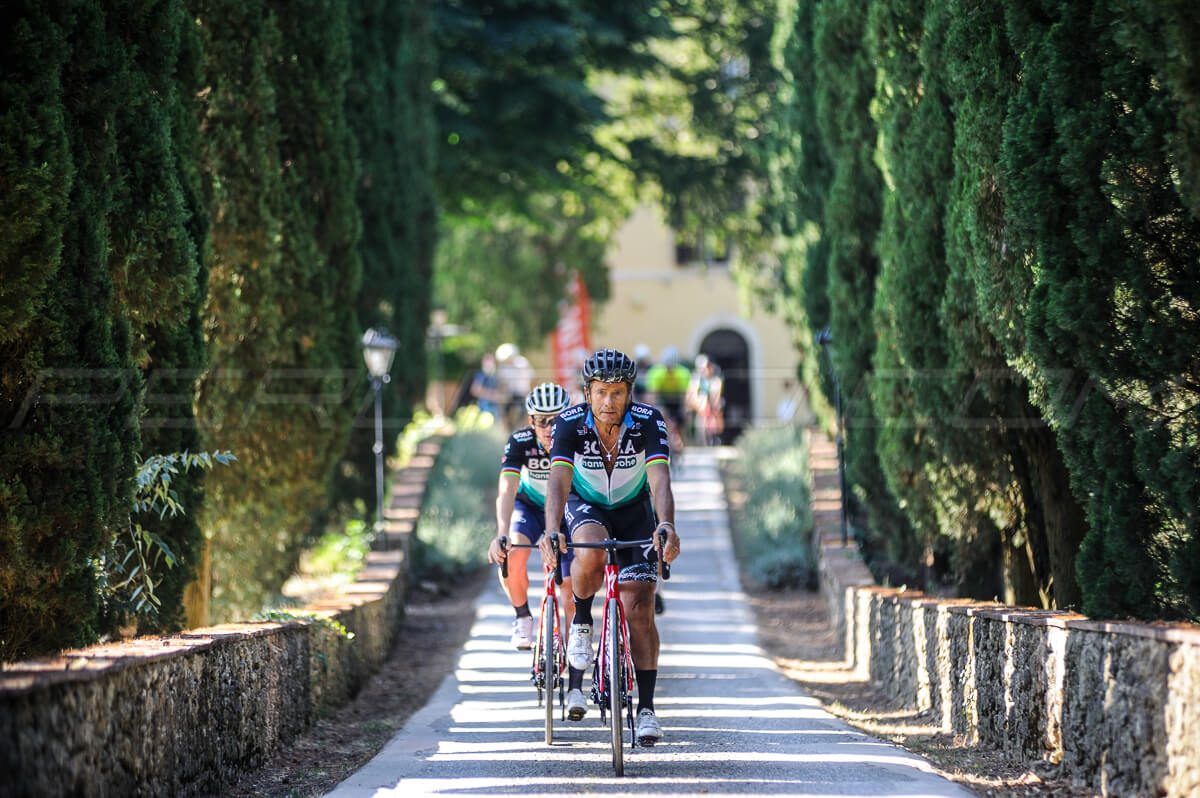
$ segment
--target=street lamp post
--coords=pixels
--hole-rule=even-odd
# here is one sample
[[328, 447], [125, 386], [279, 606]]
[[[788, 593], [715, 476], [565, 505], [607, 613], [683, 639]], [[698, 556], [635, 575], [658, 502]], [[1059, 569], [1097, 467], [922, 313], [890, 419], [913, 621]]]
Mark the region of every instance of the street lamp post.
[[374, 527], [376, 541], [383, 541], [383, 547], [386, 548], [386, 539], [382, 538], [384, 477], [382, 426], [382, 402], [381, 398], [382, 386], [390, 380], [390, 370], [399, 343], [383, 330], [369, 329], [362, 338], [363, 356], [370, 376], [375, 402], [375, 441], [373, 449], [376, 460], [376, 504], [377, 512]]
[[848, 531], [845, 478], [843, 422], [839, 380], [830, 354], [829, 347], [833, 340], [831, 328], [827, 325], [816, 335], [816, 341], [821, 347], [825, 355], [829, 373], [833, 384], [836, 421], [836, 440], [839, 483], [840, 505], [840, 528], [843, 548], [848, 545]]

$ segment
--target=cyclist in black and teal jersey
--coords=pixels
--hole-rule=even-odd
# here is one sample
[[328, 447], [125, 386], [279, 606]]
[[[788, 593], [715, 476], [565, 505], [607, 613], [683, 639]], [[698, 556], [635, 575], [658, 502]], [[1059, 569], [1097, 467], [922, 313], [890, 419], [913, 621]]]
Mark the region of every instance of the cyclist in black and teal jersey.
[[[550, 467], [551, 428], [556, 416], [570, 405], [569, 394], [555, 383], [544, 383], [534, 387], [525, 398], [525, 408], [529, 417], [529, 425], [513, 431], [504, 449], [496, 503], [497, 534], [489, 546], [489, 562], [499, 564], [508, 558], [508, 577], [500, 576], [500, 581], [515, 610], [511, 642], [517, 649], [527, 650], [533, 646], [533, 619], [528, 604], [528, 577], [526, 568], [530, 549], [516, 548], [506, 551], [500, 547], [500, 538], [506, 535], [511, 543], [536, 544], [543, 534], [545, 497]], [[564, 579], [562, 588], [563, 604], [568, 618], [573, 612], [570, 580]]]
[[[678, 555], [680, 542], [674, 528], [674, 504], [669, 471], [670, 450], [665, 419], [657, 408], [633, 400], [632, 393], [638, 367], [628, 356], [611, 348], [596, 352], [585, 362], [582, 373], [586, 401], [563, 412], [554, 424], [551, 469], [546, 496], [546, 534], [539, 547], [544, 558], [555, 556], [548, 539], [565, 520], [568, 539], [577, 542], [594, 542], [609, 538], [632, 540], [657, 538], [657, 529], [666, 529], [668, 538], [659, 555], [669, 564]], [[653, 745], [663, 734], [653, 706], [660, 644], [653, 609], [658, 570], [644, 549], [619, 550], [619, 587], [629, 629], [638, 696], [638, 710], [635, 734], [642, 745]], [[571, 572], [574, 584], [575, 610], [569, 633], [567, 657], [570, 670], [567, 699], [568, 719], [580, 720], [587, 711], [582, 689], [583, 672], [592, 662], [592, 599], [603, 586], [604, 551], [576, 549]]]

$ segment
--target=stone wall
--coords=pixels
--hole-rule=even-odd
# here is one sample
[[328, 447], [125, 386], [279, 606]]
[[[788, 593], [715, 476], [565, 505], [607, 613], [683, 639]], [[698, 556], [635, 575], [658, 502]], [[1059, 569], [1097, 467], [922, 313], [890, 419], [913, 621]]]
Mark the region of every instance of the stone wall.
[[393, 483], [381, 540], [387, 549], [370, 553], [356, 580], [334, 596], [302, 609], [339, 621], [355, 636], [351, 641], [321, 624], [295, 621], [229, 624], [162, 637], [147, 637], [69, 652], [54, 658], [0, 666], [0, 796], [202, 796], [218, 794], [242, 774], [257, 767], [308, 727], [322, 707], [337, 705], [352, 697], [388, 656], [402, 617], [407, 578], [406, 550], [441, 437], [422, 443], [406, 468], [392, 475]]
[[845, 642], [846, 662], [884, 692], [929, 715], [941, 728], [1026, 761], [1057, 767], [1065, 777], [1110, 796], [1200, 796], [1200, 628], [1188, 625], [1095, 622], [1075, 613], [1036, 610], [958, 599], [940, 599], [875, 585], [856, 552], [841, 546], [839, 537], [819, 531], [820, 583], [833, 623]]

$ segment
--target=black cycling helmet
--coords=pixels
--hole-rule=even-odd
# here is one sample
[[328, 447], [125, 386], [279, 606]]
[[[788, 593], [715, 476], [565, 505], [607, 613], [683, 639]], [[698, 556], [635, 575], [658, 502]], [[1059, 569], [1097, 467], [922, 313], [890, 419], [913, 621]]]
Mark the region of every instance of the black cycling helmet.
[[620, 351], [613, 349], [606, 349], [595, 352], [584, 364], [582, 370], [582, 377], [585, 387], [594, 381], [610, 383], [625, 382], [632, 388], [636, 378], [638, 368], [636, 362]]

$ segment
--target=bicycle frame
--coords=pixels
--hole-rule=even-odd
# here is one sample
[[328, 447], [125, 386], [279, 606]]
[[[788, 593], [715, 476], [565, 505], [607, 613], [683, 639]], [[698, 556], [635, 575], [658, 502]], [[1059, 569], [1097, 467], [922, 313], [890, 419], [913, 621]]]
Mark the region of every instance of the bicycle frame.
[[[556, 585], [561, 583], [561, 567], [543, 561], [544, 591], [540, 606], [537, 642], [533, 648], [533, 659], [530, 677], [537, 691], [539, 706], [545, 706], [545, 744], [552, 745], [553, 731], [553, 697], [557, 689], [561, 719], [565, 720], [565, 682], [563, 675], [566, 668], [566, 647], [563, 639]], [[513, 544], [505, 537], [500, 538], [501, 549], [507, 551], [513, 548], [537, 548], [537, 544]], [[501, 565], [502, 576], [508, 578], [507, 557]]]
[[[653, 538], [643, 540], [627, 541], [611, 539], [595, 542], [566, 542], [568, 548], [604, 549], [607, 553], [604, 567], [605, 595], [599, 650], [594, 676], [595, 698], [600, 707], [601, 721], [604, 722], [607, 714], [612, 736], [613, 765], [617, 775], [622, 776], [624, 771], [622, 726], [628, 726], [631, 748], [638, 748], [633, 709], [634, 669], [629, 642], [629, 632], [619, 588], [619, 568], [616, 562], [616, 550], [653, 545]], [[666, 561], [661, 561], [661, 572], [664, 580], [669, 579], [670, 569]], [[659, 530], [660, 547], [666, 543], [666, 531]], [[556, 573], [561, 573], [561, 553], [555, 566]], [[555, 552], [562, 551], [555, 539]], [[612, 646], [616, 646], [616, 656], [612, 655]]]

